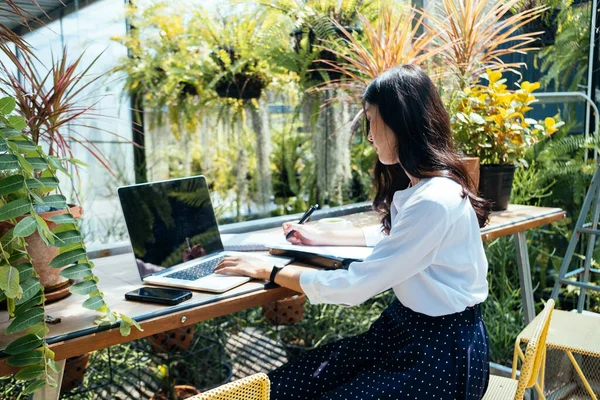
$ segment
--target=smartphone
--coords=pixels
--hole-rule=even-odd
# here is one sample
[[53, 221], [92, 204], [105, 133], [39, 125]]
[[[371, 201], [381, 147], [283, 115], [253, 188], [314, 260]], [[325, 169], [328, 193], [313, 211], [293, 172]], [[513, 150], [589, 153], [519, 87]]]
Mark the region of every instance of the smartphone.
[[129, 292], [124, 295], [127, 300], [160, 304], [169, 305], [175, 305], [191, 298], [192, 296], [192, 292], [188, 290], [184, 290], [153, 287], [143, 287]]

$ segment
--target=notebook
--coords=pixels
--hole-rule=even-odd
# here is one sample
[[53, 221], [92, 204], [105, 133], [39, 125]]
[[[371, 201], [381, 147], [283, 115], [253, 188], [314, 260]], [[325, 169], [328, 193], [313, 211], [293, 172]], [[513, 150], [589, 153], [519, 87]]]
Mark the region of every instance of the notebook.
[[296, 260], [330, 269], [347, 268], [350, 263], [356, 261], [361, 261], [368, 257], [373, 251], [373, 247], [347, 246], [319, 246], [293, 245], [288, 243], [283, 245], [275, 244], [270, 246], [269, 252], [274, 255], [292, 257]]

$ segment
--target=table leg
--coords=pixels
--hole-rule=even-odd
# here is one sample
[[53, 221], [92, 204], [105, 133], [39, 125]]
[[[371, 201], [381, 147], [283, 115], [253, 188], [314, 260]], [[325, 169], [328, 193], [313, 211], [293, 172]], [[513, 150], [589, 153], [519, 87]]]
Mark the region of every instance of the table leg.
[[61, 384], [63, 376], [66, 359], [62, 359], [64, 360], [57, 361], [59, 368], [59, 372], [55, 373], [50, 370], [50, 372], [55, 379], [58, 383], [58, 387], [54, 388], [47, 386], [41, 389], [33, 394], [32, 400], [58, 400], [60, 394]]
[[532, 282], [526, 238], [525, 232], [519, 232], [514, 235], [514, 240], [517, 258], [517, 262], [523, 306], [524, 320], [526, 326], [535, 318], [535, 313]]

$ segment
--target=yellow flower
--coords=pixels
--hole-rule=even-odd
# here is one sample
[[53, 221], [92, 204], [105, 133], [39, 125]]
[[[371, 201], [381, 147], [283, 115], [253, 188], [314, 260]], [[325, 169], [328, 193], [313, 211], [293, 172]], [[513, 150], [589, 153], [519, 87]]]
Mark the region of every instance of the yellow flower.
[[521, 83], [521, 89], [522, 89], [527, 92], [530, 93], [534, 91], [540, 87], [540, 83], [538, 82], [531, 83], [527, 81], [525, 81]]
[[493, 84], [502, 78], [502, 73], [498, 71], [492, 71], [488, 68], [487, 70], [486, 68], [487, 76], [491, 87]]
[[558, 129], [555, 125], [557, 124], [556, 123], [555, 119], [551, 117], [547, 117], [546, 119], [545, 117], [544, 123], [546, 130], [548, 133], [550, 135], [557, 131]]

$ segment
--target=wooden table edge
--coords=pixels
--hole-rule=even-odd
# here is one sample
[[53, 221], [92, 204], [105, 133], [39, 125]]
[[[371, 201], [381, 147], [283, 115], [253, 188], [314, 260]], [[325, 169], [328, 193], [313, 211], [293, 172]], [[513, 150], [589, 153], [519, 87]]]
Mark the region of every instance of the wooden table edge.
[[489, 241], [501, 237], [510, 235], [543, 226], [566, 218], [566, 211], [557, 208], [556, 211], [545, 215], [521, 222], [495, 228], [485, 232], [482, 232], [481, 236], [483, 241]]
[[[173, 329], [190, 325], [275, 301], [297, 294], [291, 289], [280, 288], [258, 291], [188, 309], [175, 312], [166, 316], [151, 318], [140, 323], [143, 331], [132, 328], [130, 335], [126, 336], [121, 335], [118, 327], [64, 341], [54, 343], [48, 346], [55, 352], [55, 360], [60, 360], [142, 338]], [[16, 373], [19, 369], [6, 364], [6, 357], [0, 360], [0, 377]], [[94, 340], [89, 339], [94, 336]]]

